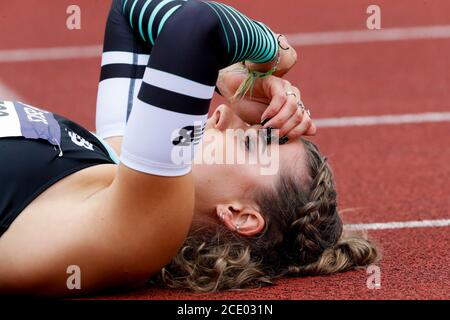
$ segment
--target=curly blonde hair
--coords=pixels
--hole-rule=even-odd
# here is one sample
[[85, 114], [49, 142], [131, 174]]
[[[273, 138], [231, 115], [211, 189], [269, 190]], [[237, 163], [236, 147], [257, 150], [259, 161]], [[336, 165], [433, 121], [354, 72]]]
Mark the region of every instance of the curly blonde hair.
[[197, 292], [211, 292], [223, 290], [251, 288], [272, 284], [273, 279], [286, 276], [321, 275], [335, 273], [369, 265], [375, 262], [380, 257], [377, 248], [371, 241], [357, 237], [344, 237], [342, 222], [337, 209], [336, 191], [332, 173], [327, 161], [312, 142], [302, 139], [307, 151], [309, 181], [306, 185], [288, 174], [281, 173], [275, 190], [266, 188], [258, 191], [255, 195], [255, 200], [266, 221], [265, 231], [254, 237], [243, 237], [221, 225], [213, 223], [190, 233], [181, 250], [153, 281], [165, 287], [187, 289]]

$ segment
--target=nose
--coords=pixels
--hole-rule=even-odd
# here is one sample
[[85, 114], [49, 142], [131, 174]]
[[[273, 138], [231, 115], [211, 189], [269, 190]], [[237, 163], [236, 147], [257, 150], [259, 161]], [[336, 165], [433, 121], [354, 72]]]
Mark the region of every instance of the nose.
[[236, 129], [240, 128], [244, 129], [249, 126], [238, 116], [235, 113], [228, 105], [222, 104], [216, 109], [211, 118], [212, 123], [214, 128], [218, 130], [223, 131], [227, 129]]

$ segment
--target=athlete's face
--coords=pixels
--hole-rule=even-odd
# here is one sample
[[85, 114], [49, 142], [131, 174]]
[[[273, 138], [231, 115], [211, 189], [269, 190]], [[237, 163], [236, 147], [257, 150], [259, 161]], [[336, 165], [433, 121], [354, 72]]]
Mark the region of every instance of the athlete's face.
[[[283, 145], [279, 145], [275, 136], [271, 144], [267, 144], [267, 131], [261, 129], [260, 125], [250, 126], [234, 113], [231, 108], [221, 104], [207, 123], [204, 136], [198, 150], [193, 168], [193, 173], [196, 190], [196, 213], [197, 217], [206, 215], [217, 219], [235, 215], [234, 219], [240, 224], [240, 230], [244, 229], [240, 223], [248, 223], [257, 230], [262, 217], [259, 213], [259, 209], [253, 199], [254, 191], [264, 187], [274, 189], [281, 170], [301, 178], [306, 172], [306, 153], [304, 145], [300, 140], [289, 142]], [[256, 233], [249, 232], [248, 236]]]

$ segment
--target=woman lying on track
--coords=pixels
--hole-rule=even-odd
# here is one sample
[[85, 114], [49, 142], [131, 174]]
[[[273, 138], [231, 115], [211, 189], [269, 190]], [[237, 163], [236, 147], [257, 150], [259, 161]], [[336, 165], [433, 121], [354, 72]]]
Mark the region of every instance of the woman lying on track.
[[[208, 291], [261, 286], [280, 276], [328, 274], [370, 264], [378, 257], [375, 247], [368, 240], [342, 237], [342, 223], [336, 207], [336, 193], [331, 172], [326, 160], [312, 143], [298, 137], [315, 134], [316, 130], [300, 100], [300, 92], [288, 82], [274, 76], [256, 79], [252, 90], [253, 100], [246, 95], [231, 106], [221, 105], [208, 120], [208, 110], [216, 85], [224, 96], [230, 97], [245, 77], [239, 62], [247, 61], [246, 67], [281, 76], [291, 68], [295, 60], [295, 52], [284, 43], [263, 24], [249, 19], [234, 9], [219, 3], [194, 0], [114, 0], [107, 24], [97, 109], [97, 136], [64, 117], [18, 102], [0, 102], [0, 294], [70, 295], [90, 293], [109, 288], [135, 287], [145, 283], [151, 278], [170, 287]], [[273, 155], [280, 169], [264, 175], [262, 161], [239, 163], [240, 158], [250, 158], [263, 152]], [[72, 271], [80, 272], [80, 287], [67, 286]], [[208, 161], [222, 153], [228, 157], [225, 164]], [[119, 162], [109, 144], [121, 155]]]

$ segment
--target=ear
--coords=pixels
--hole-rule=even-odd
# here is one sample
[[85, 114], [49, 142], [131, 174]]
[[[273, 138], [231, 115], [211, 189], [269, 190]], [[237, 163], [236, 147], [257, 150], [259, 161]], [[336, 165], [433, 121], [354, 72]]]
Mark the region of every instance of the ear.
[[252, 206], [247, 204], [237, 203], [232, 203], [228, 204], [216, 205], [216, 213], [219, 218], [222, 222], [227, 228], [244, 236], [252, 236], [256, 235], [260, 233], [264, 230], [265, 224], [265, 220], [259, 211], [259, 210]]

